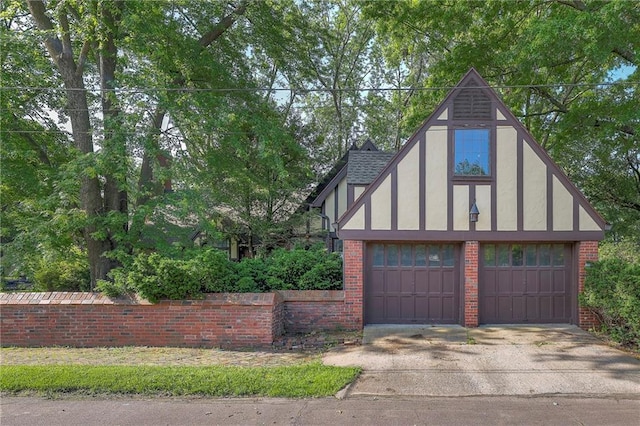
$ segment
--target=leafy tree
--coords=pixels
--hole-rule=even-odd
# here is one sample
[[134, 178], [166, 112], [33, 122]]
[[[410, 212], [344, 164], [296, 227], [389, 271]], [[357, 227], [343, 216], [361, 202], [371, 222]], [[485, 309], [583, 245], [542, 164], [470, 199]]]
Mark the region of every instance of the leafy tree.
[[[410, 100], [406, 117], [409, 128], [415, 128], [443, 97], [447, 90], [471, 67], [475, 67], [491, 84], [499, 87], [504, 101], [543, 146], [622, 234], [638, 236], [640, 188], [638, 169], [638, 89], [638, 50], [640, 46], [640, 8], [637, 2], [615, 1], [496, 1], [484, 2], [428, 1], [416, 2], [407, 0], [390, 3], [381, 9], [378, 2], [363, 1], [365, 15], [375, 20], [379, 36], [389, 38], [387, 57], [400, 57], [406, 53], [426, 55], [429, 64], [424, 88]], [[613, 84], [603, 85], [620, 66], [630, 66], [631, 74]]]
[[370, 59], [371, 44], [374, 34], [373, 30], [361, 16], [359, 5], [349, 0], [304, 2], [299, 5], [299, 11], [293, 24], [298, 42], [295, 49], [299, 74], [293, 80], [309, 91], [303, 96], [301, 102], [310, 121], [323, 136], [327, 162], [332, 162], [340, 158], [359, 137], [362, 133], [362, 119], [360, 108], [363, 101], [362, 92], [357, 89], [366, 85], [372, 66]]
[[[235, 87], [244, 90], [269, 74], [269, 70], [257, 69], [258, 58], [282, 51], [277, 25], [284, 7], [293, 3], [240, 1], [236, 3], [105, 1], [42, 2], [33, 0], [25, 4], [15, 1], [3, 3], [3, 75], [3, 128], [12, 130], [12, 143], [3, 145], [3, 156], [16, 158], [15, 171], [31, 161], [40, 175], [51, 169], [45, 185], [34, 178], [34, 198], [40, 203], [31, 218], [43, 228], [47, 225], [38, 216], [44, 209], [41, 201], [48, 196], [57, 212], [52, 218], [70, 217], [74, 219], [56, 235], [74, 236], [73, 243], [86, 252], [89, 260], [92, 285], [146, 243], [145, 231], [160, 214], [176, 223], [188, 223], [192, 211], [185, 207], [189, 199], [205, 198], [187, 191], [184, 197], [171, 197], [163, 193], [171, 181], [180, 191], [197, 173], [174, 165], [184, 165], [186, 137], [215, 128], [218, 134], [243, 134], [261, 124], [243, 125], [252, 114], [248, 97], [228, 95]], [[26, 225], [3, 222], [3, 234], [16, 243], [28, 237], [40, 241], [42, 236]], [[272, 140], [277, 140], [275, 126], [285, 129], [287, 119], [268, 118]], [[56, 165], [44, 155], [52, 145], [63, 154]], [[258, 108], [258, 117], [269, 117], [274, 106], [263, 100]], [[22, 199], [3, 198], [3, 207], [17, 212]], [[21, 178], [4, 180], [17, 193]], [[61, 185], [71, 202], [60, 203]], [[31, 146], [24, 156], [16, 155], [24, 144]], [[20, 92], [30, 87], [46, 89]], [[227, 121], [234, 114], [243, 118]], [[46, 140], [44, 130], [53, 130]], [[205, 188], [197, 181], [195, 188]], [[177, 153], [178, 161], [170, 160]]]

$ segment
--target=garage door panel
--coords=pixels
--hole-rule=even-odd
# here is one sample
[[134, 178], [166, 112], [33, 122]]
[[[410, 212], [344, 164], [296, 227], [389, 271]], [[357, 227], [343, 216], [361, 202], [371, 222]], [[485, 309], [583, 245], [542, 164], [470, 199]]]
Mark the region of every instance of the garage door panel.
[[549, 293], [553, 292], [553, 287], [554, 283], [552, 278], [552, 274], [550, 270], [538, 270], [539, 289], [539, 293]]
[[399, 317], [402, 318], [415, 318], [415, 301], [414, 296], [410, 295], [401, 297], [401, 311]]
[[417, 295], [424, 295], [428, 294], [429, 290], [429, 286], [428, 273], [426, 269], [414, 269], [415, 285], [415, 290], [414, 290]]
[[455, 293], [455, 286], [457, 283], [455, 279], [455, 271], [451, 268], [442, 271], [442, 290], [443, 294], [452, 295]]
[[511, 277], [511, 292], [515, 294], [525, 294], [527, 291], [525, 277], [526, 272], [522, 270], [513, 270]]
[[401, 270], [400, 275], [401, 279], [400, 290], [402, 294], [414, 294], [414, 275], [413, 270]]
[[560, 318], [564, 317], [567, 313], [567, 298], [565, 297], [559, 296], [553, 298], [554, 302], [554, 318]]
[[435, 295], [440, 295], [442, 292], [442, 273], [439, 271], [429, 271], [428, 286], [428, 293], [430, 296]]
[[385, 270], [374, 270], [371, 275], [373, 277], [370, 281], [370, 289], [371, 293], [378, 295], [384, 293], [385, 279]]
[[526, 297], [526, 318], [522, 319], [528, 319], [542, 318], [549, 313], [545, 314], [546, 310], [548, 313], [548, 301], [545, 301], [544, 298], [532, 297]]
[[497, 314], [500, 318], [504, 318], [510, 320], [511, 320], [513, 316], [512, 301], [512, 297], [497, 296], [498, 306], [498, 310]]
[[498, 281], [497, 286], [498, 290], [497, 293], [502, 295], [503, 294], [512, 294], [512, 275], [510, 270], [505, 270], [503, 269], [498, 271]]
[[365, 286], [365, 322], [373, 323], [457, 323], [459, 319], [459, 269], [455, 265], [459, 249], [454, 245], [440, 244], [375, 243], [368, 246], [367, 268]]
[[399, 296], [390, 296], [388, 295], [384, 297], [385, 310], [385, 316], [391, 320], [396, 320], [401, 318], [401, 300]]
[[573, 291], [571, 277], [571, 246], [567, 244], [525, 244], [499, 244], [482, 244], [481, 249], [481, 257], [479, 292], [479, 311], [481, 323], [525, 323], [546, 322], [569, 323], [573, 321], [576, 313], [572, 313]]
[[497, 292], [496, 284], [497, 282], [496, 273], [495, 269], [491, 269], [486, 271], [485, 272], [483, 287], [485, 293], [489, 298], [489, 295], [495, 295]]
[[429, 307], [428, 305], [429, 301], [428, 297], [424, 296], [417, 296], [414, 298], [415, 302], [415, 319], [420, 320], [426, 321], [429, 316]]
[[554, 291], [558, 293], [565, 293], [567, 289], [566, 275], [564, 270], [554, 270], [553, 273], [553, 279]]
[[541, 284], [539, 278], [539, 270], [530, 270], [526, 270], [525, 279], [527, 291], [529, 293], [537, 293], [544, 290], [540, 288]]
[[429, 301], [428, 306], [429, 310], [428, 311], [430, 319], [432, 318], [437, 319], [442, 318], [442, 300], [437, 298], [430, 298]]
[[442, 304], [443, 311], [442, 316], [445, 320], [456, 321], [456, 312], [457, 314], [456, 303], [457, 303], [454, 297], [447, 297], [443, 299]]
[[396, 270], [387, 270], [385, 279], [386, 283], [384, 293], [388, 294], [398, 295], [401, 291], [401, 287], [402, 277], [400, 271]]

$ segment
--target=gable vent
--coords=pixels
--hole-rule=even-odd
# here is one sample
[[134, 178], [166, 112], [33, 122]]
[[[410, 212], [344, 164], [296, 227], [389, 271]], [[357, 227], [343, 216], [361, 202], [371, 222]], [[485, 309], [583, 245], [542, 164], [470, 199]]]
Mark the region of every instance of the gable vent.
[[453, 104], [453, 119], [491, 119], [491, 99], [479, 88], [477, 83], [472, 80], [465, 87], [461, 89], [459, 93], [455, 98]]

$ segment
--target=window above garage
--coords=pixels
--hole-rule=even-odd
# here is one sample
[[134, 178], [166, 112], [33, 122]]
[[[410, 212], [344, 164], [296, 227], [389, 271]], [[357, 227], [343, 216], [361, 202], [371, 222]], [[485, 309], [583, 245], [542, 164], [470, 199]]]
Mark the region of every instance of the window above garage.
[[490, 133], [488, 129], [456, 129], [454, 132], [454, 176], [490, 176]]

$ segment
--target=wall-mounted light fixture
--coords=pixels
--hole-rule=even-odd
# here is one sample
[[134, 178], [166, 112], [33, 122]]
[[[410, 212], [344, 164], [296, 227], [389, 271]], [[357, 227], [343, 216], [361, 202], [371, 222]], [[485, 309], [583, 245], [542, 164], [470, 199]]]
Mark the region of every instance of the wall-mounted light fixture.
[[478, 221], [478, 217], [480, 213], [477, 206], [475, 200], [471, 207], [469, 213], [469, 218], [470, 222], [476, 222]]

